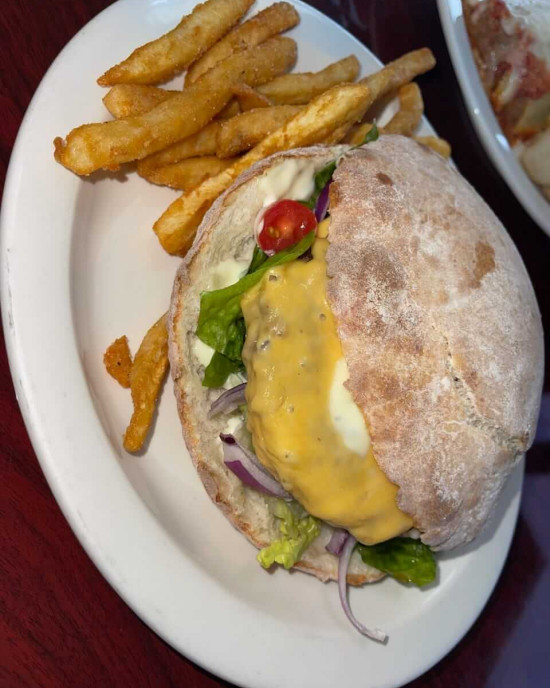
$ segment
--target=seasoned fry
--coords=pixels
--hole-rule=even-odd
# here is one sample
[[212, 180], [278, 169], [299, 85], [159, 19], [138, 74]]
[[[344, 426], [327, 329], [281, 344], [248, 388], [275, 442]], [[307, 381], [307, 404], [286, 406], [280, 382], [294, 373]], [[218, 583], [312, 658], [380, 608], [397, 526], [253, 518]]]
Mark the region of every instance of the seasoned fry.
[[125, 449], [130, 452], [137, 452], [142, 448], [152, 421], [160, 390], [168, 369], [168, 337], [165, 314], [148, 330], [136, 354], [130, 373], [130, 383], [132, 399], [134, 410], [129, 424], [125, 432], [123, 444]]
[[166, 186], [184, 191], [191, 190], [208, 178], [218, 174], [235, 162], [235, 159], [229, 158], [222, 160], [216, 156], [203, 156], [205, 157], [190, 158], [182, 160], [176, 163], [155, 169], [145, 175], [146, 179], [154, 184]]
[[333, 88], [319, 96], [283, 126], [267, 137], [254, 148], [217, 176], [208, 179], [199, 186], [173, 202], [155, 224], [154, 229], [163, 247], [168, 253], [184, 255], [191, 246], [197, 229], [205, 213], [219, 195], [245, 170], [256, 162], [276, 152], [309, 145], [323, 141], [335, 130], [341, 127], [350, 127], [357, 121], [361, 119], [370, 100], [369, 88], [359, 84], [346, 84]]
[[445, 158], [449, 158], [451, 155], [451, 147], [449, 143], [445, 140], [435, 136], [419, 136], [414, 138], [420, 143], [426, 145]]
[[159, 104], [169, 99], [173, 96], [179, 93], [179, 91], [162, 89], [157, 87], [144, 85], [130, 84], [119, 84], [112, 87], [103, 99], [103, 103], [112, 116], [118, 119], [142, 114], [151, 110]]
[[[373, 126], [372, 123], [365, 122], [351, 128], [345, 137], [343, 138], [344, 142], [352, 146], [357, 146], [362, 144], [367, 134]], [[378, 132], [383, 133], [380, 127]], [[335, 141], [331, 141], [328, 143], [335, 143]]]
[[256, 89], [271, 100], [273, 104], [279, 105], [283, 104], [292, 105], [306, 104], [312, 99], [332, 87], [342, 83], [355, 81], [359, 73], [360, 66], [356, 57], [352, 55], [330, 65], [318, 72], [284, 75]]
[[221, 126], [221, 122], [217, 121], [213, 121], [198, 132], [162, 150], [139, 161], [137, 165], [137, 170], [140, 175], [147, 178], [153, 170], [162, 167], [176, 163], [183, 159], [192, 158], [200, 156], [211, 156], [216, 154], [217, 148], [217, 136]]
[[130, 373], [132, 366], [132, 359], [128, 344], [128, 340], [126, 336], [122, 336], [114, 341], [106, 350], [103, 358], [105, 367], [107, 371], [122, 387], [130, 388]]
[[249, 86], [241, 83], [234, 86], [233, 88], [233, 92], [240, 107], [240, 112], [245, 112], [253, 109], [270, 107], [272, 103], [268, 98]]
[[412, 82], [401, 87], [398, 92], [398, 96], [400, 104], [400, 108], [390, 121], [384, 128], [384, 133], [389, 134], [400, 134], [411, 137], [421, 120], [424, 109], [422, 95], [420, 89], [416, 83]]
[[223, 120], [228, 119], [237, 115], [241, 112], [240, 106], [238, 101], [235, 97], [227, 103], [227, 104], [218, 114], [215, 119], [218, 120]]
[[256, 109], [245, 112], [222, 123], [217, 136], [217, 148], [216, 153], [219, 158], [225, 158], [234, 156], [253, 147], [271, 133], [282, 126], [302, 109], [300, 106], [272, 106], [274, 107]]
[[126, 60], [111, 68], [98, 79], [98, 85], [111, 86], [118, 83], [153, 84], [160, 83], [167, 80], [177, 73], [182, 71], [212, 46], [234, 26], [250, 7], [254, 0], [207, 0], [207, 2], [197, 5], [192, 12], [181, 20], [177, 27], [160, 37], [136, 49]]
[[253, 85], [261, 84], [286, 71], [293, 65], [296, 57], [296, 43], [288, 38], [274, 37], [252, 49], [238, 52], [214, 67], [196, 83], [144, 114], [110, 122], [84, 125], [73, 130], [65, 140], [58, 138], [54, 140], [56, 160], [77, 174], [87, 175], [98, 169], [117, 169], [121, 163], [143, 158], [199, 131], [222, 109], [232, 96], [232, 86], [240, 81]]
[[371, 91], [372, 103], [388, 93], [395, 90], [408, 83], [418, 76], [428, 71], [434, 67], [436, 63], [435, 59], [431, 51], [427, 48], [423, 48], [418, 50], [410, 52], [392, 62], [388, 63], [385, 67], [376, 72], [361, 79], [359, 83], [367, 85]]
[[214, 45], [200, 58], [193, 63], [188, 69], [185, 80], [186, 86], [192, 84], [203, 74], [220, 61], [227, 58], [236, 51], [252, 47], [259, 44], [268, 38], [291, 28], [299, 22], [299, 15], [290, 3], [280, 2], [270, 6], [236, 27]]

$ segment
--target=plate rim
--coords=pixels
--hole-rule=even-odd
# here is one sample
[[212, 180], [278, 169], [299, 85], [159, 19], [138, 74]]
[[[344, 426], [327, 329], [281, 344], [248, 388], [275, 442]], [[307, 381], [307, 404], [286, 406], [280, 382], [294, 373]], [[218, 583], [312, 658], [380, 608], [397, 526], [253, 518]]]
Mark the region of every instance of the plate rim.
[[[2, 206], [0, 241], [2, 300], [2, 315], [10, 368], [21, 412], [36, 455], [56, 500], [77, 538], [94, 564], [117, 593], [146, 624], [173, 647], [198, 665], [229, 681], [244, 681], [241, 685], [258, 685], [252, 676], [238, 676], [225, 666], [218, 665], [198, 653], [181, 639], [175, 640], [148, 608], [144, 610], [143, 603], [135, 589], [130, 590], [116, 568], [96, 541], [71, 502], [52, 461], [52, 450], [44, 436], [33, 400], [32, 381], [27, 378], [28, 367], [22, 350], [18, 350], [13, 305], [21, 297], [11, 288], [17, 286], [10, 270], [11, 263], [8, 238], [10, 225], [17, 213], [15, 200], [24, 142], [28, 128], [42, 93], [69, 48], [81, 41], [83, 30], [89, 31], [92, 24], [121, 5], [132, 5], [136, 0], [119, 0], [95, 17], [76, 34], [60, 53], [45, 74], [24, 117], [13, 149], [7, 176]], [[499, 576], [507, 556], [503, 556], [492, 580], [482, 595], [484, 601], [461, 629], [460, 634], [439, 655], [431, 657], [419, 668], [403, 676], [403, 681], [409, 681], [422, 674], [441, 659], [466, 633], [481, 612]], [[149, 533], [158, 538], [166, 552], [181, 558], [181, 553], [164, 529], [151, 515], [146, 506], [131, 490], [128, 498], [137, 504], [141, 523]], [[371, 51], [342, 27], [316, 9], [298, 0], [294, 0], [295, 4], [317, 15], [348, 35], [361, 51], [367, 51], [375, 61], [381, 64]], [[200, 572], [193, 562], [186, 561], [186, 572], [198, 587], [205, 587]], [[509, 549], [519, 508], [518, 496], [511, 518], [513, 522], [505, 549]], [[127, 484], [127, 478], [119, 464], [114, 461], [111, 469]], [[90, 394], [81, 368], [77, 386]], [[107, 437], [102, 437], [102, 446], [109, 448]], [[272, 686], [285, 684], [269, 682], [261, 685]], [[74, 354], [78, 357], [74, 341]], [[68, 183], [78, 184], [75, 179]], [[67, 297], [70, 302], [70, 292]]]

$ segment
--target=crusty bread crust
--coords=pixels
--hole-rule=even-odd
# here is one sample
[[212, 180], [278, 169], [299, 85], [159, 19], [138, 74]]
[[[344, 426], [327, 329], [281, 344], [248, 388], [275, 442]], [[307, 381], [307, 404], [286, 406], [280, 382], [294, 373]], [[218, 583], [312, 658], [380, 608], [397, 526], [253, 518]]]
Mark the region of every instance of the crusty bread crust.
[[[510, 471], [532, 441], [540, 402], [543, 360], [542, 330], [535, 296], [520, 257], [500, 222], [465, 180], [444, 159], [414, 141], [397, 136], [383, 136], [378, 142], [347, 152], [347, 147], [317, 147], [276, 155], [252, 167], [214, 204], [202, 223], [196, 243], [182, 263], [174, 285], [169, 319], [171, 368], [185, 442], [208, 494], [235, 526], [260, 548], [279, 534], [262, 495], [247, 488], [224, 467], [218, 435], [228, 418], [206, 419], [209, 406], [218, 393], [201, 387], [202, 369], [192, 350], [200, 299], [209, 265], [249, 253], [253, 221], [263, 202], [257, 193], [257, 181], [264, 171], [288, 156], [312, 156], [317, 168], [344, 154], [331, 186], [331, 244], [327, 255], [328, 297], [336, 319], [350, 373], [348, 385], [368, 424], [376, 459], [391, 481], [399, 486], [398, 505], [413, 517], [425, 543], [447, 550], [471, 540], [487, 520]], [[308, 550], [297, 567], [325, 580], [337, 578], [337, 560], [323, 549], [331, 534], [328, 526]], [[364, 565], [355, 553], [348, 579], [354, 585], [379, 578], [379, 572]]]
[[[224, 430], [229, 417], [219, 416], [209, 420], [207, 414], [210, 404], [221, 392], [201, 387], [202, 368], [193, 351], [201, 291], [206, 288], [208, 268], [230, 257], [237, 258], [249, 254], [254, 239], [252, 233], [254, 219], [262, 206], [263, 198], [257, 191], [258, 181], [263, 172], [290, 156], [312, 158], [317, 170], [345, 152], [347, 146], [310, 148], [272, 156], [256, 165], [240, 177], [234, 185], [217, 200], [203, 220], [195, 243], [178, 270], [173, 290], [169, 319], [169, 354], [176, 398], [185, 441], [194, 464], [208, 494], [233, 525], [245, 535], [258, 548], [264, 547], [279, 535], [277, 520], [270, 514], [264, 495], [245, 486], [224, 465], [219, 433]], [[338, 559], [324, 550], [333, 529], [325, 525], [320, 535], [307, 550], [296, 568], [313, 574], [323, 581], [337, 578]], [[348, 576], [348, 582], [356, 586], [382, 578], [381, 572], [364, 564], [358, 554], [354, 554]]]
[[330, 194], [330, 246], [327, 253], [328, 299], [335, 315], [350, 374], [348, 386], [366, 418], [376, 459], [390, 480], [399, 486], [398, 506], [412, 516], [424, 542], [438, 549], [449, 549], [468, 542], [476, 536], [489, 517], [508, 474], [533, 441], [539, 409], [543, 376], [543, 341], [541, 319], [532, 286], [518, 252], [499, 220], [463, 177], [440, 156], [411, 139], [400, 136], [384, 136], [378, 141], [348, 153], [337, 168]]

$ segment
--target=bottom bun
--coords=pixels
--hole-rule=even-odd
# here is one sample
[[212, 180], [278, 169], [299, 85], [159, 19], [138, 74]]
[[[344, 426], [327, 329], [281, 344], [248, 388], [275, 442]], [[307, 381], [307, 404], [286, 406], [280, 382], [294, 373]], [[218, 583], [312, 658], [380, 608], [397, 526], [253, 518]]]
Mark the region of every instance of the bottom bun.
[[[208, 268], [228, 258], [238, 258], [250, 255], [254, 240], [251, 230], [255, 219], [263, 204], [263, 197], [258, 191], [258, 183], [263, 173], [290, 157], [297, 159], [306, 158], [312, 161], [316, 171], [343, 153], [348, 147], [316, 147], [273, 156], [256, 165], [219, 198], [207, 214], [201, 226], [196, 242], [179, 269], [174, 286], [169, 321], [171, 370], [184, 438], [193, 462], [208, 494], [232, 524], [258, 548], [264, 547], [279, 536], [278, 520], [268, 509], [268, 498], [243, 484], [224, 464], [219, 434], [227, 429], [228, 416], [207, 417], [210, 405], [220, 394], [220, 390], [210, 390], [201, 385], [203, 367], [193, 350], [201, 292], [207, 289]], [[307, 549], [295, 568], [314, 575], [323, 581], [336, 580], [338, 573], [338, 558], [325, 550], [334, 528], [323, 523], [321, 533]], [[355, 551], [348, 572], [348, 584], [359, 585], [381, 579], [384, 574], [364, 563]]]

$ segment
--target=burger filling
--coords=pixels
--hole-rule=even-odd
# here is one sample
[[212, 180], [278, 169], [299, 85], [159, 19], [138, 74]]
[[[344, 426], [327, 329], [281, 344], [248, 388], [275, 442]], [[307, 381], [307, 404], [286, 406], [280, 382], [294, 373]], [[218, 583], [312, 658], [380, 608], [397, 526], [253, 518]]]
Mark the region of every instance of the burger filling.
[[257, 285], [245, 294], [241, 302], [247, 334], [242, 356], [247, 374], [246, 398], [248, 406], [247, 422], [256, 454], [262, 463], [311, 514], [347, 530], [358, 540], [366, 544], [375, 544], [403, 533], [412, 527], [412, 520], [397, 508], [396, 501], [398, 488], [387, 479], [376, 463], [363, 416], [343, 384], [348, 376], [335, 321], [326, 297], [326, 253], [329, 240], [320, 237], [326, 228], [325, 220], [312, 247], [312, 260], [297, 260], [268, 270]]

